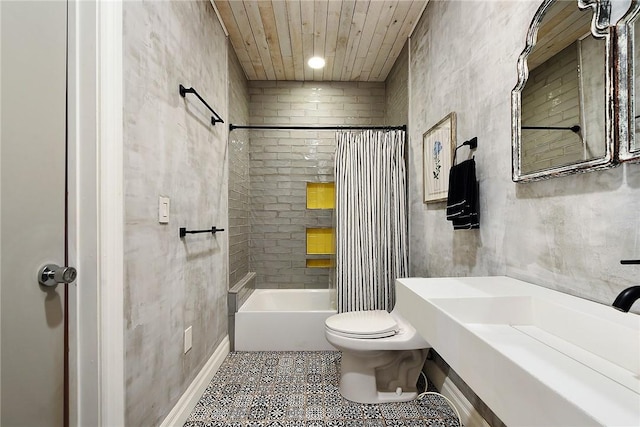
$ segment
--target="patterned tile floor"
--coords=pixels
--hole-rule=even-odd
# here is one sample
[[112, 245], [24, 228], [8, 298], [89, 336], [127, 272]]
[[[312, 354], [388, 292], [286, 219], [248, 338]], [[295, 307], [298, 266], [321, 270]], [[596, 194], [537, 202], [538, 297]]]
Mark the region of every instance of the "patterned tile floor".
[[[340, 352], [233, 352], [228, 355], [183, 427], [376, 427], [391, 426], [416, 427], [420, 426], [447, 427], [459, 427], [456, 416], [444, 399], [438, 396], [428, 395], [418, 401], [374, 405], [353, 403], [343, 398], [338, 391]], [[429, 391], [436, 390], [431, 385]], [[420, 390], [425, 387], [419, 384]]]

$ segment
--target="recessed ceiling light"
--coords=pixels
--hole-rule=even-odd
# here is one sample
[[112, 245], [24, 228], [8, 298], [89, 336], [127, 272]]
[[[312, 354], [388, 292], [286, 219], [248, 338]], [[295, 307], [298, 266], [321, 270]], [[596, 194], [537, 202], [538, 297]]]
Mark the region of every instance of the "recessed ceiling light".
[[313, 57], [308, 60], [308, 66], [314, 69], [319, 69], [324, 67], [325, 65], [325, 61], [323, 58], [319, 57]]

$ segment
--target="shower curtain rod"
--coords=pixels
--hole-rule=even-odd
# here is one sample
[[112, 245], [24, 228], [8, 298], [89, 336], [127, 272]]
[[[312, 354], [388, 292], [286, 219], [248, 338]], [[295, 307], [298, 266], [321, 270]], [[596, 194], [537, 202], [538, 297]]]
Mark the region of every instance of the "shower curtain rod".
[[407, 128], [407, 125], [395, 126], [286, 126], [264, 125], [239, 125], [229, 124], [229, 130], [232, 131], [236, 129], [250, 129], [273, 130], [402, 130], [406, 132]]

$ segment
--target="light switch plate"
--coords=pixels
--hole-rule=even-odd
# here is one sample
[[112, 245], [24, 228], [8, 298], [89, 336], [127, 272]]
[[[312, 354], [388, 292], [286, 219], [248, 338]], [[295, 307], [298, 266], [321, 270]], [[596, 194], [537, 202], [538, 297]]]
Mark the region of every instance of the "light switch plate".
[[158, 213], [158, 220], [160, 224], [165, 224], [169, 223], [170, 211], [170, 201], [169, 197], [159, 196]]

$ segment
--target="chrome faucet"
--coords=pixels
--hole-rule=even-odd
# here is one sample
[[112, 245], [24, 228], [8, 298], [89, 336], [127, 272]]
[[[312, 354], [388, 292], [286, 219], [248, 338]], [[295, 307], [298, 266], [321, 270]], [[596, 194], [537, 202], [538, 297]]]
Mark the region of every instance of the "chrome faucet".
[[[623, 290], [616, 298], [612, 305], [615, 308], [619, 310], [624, 312], [628, 312], [632, 306], [640, 297], [640, 286], [633, 286]], [[621, 260], [620, 263], [624, 265], [635, 264], [640, 264], [640, 260]]]

